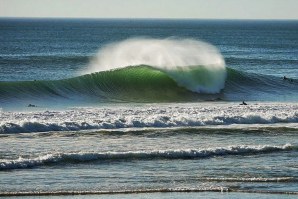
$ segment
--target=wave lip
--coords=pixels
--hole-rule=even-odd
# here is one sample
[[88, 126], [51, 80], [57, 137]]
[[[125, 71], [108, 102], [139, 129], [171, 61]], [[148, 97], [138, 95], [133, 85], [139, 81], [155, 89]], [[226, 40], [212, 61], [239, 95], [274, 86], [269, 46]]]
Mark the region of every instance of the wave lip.
[[261, 145], [257, 146], [247, 146], [243, 145], [218, 148], [198, 149], [190, 149], [168, 150], [139, 151], [117, 152], [107, 152], [103, 153], [91, 152], [66, 153], [48, 154], [44, 155], [34, 158], [25, 158], [19, 157], [19, 159], [13, 160], [3, 160], [0, 163], [0, 170], [22, 169], [51, 164], [59, 164], [67, 162], [70, 163], [82, 162], [99, 161], [103, 161], [134, 160], [169, 159], [187, 159], [204, 158], [208, 158], [216, 156], [239, 155], [257, 154], [296, 150], [298, 148], [290, 144], [286, 144], [282, 146]]

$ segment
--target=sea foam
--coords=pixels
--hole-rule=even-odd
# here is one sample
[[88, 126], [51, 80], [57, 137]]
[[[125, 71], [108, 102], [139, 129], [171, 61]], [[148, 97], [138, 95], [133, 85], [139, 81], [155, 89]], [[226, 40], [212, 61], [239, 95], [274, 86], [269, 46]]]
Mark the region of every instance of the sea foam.
[[265, 125], [269, 125], [281, 123], [285, 126], [285, 123], [291, 123], [297, 126], [298, 120], [298, 105], [289, 103], [285, 104], [271, 103], [250, 104], [247, 106], [242, 106], [237, 103], [214, 104], [202, 103], [191, 103], [187, 104], [168, 104], [170, 105], [155, 104], [139, 106], [124, 106], [118, 105], [99, 108], [75, 108], [62, 111], [47, 111], [25, 112], [8, 112], [4, 111], [0, 112], [0, 134], [16, 133], [58, 131], [75, 131], [91, 129], [105, 130], [109, 129], [142, 128], [190, 127], [211, 126], [215, 126], [219, 125], [223, 126], [232, 125], [257, 125], [261, 124]]
[[248, 146], [244, 145], [223, 147], [217, 148], [195, 149], [162, 150], [144, 151], [137, 151], [115, 152], [89, 152], [67, 153], [57, 153], [41, 155], [41, 156], [33, 158], [24, 158], [20, 157], [14, 160], [1, 160], [0, 165], [0, 170], [27, 168], [43, 165], [60, 163], [60, 164], [64, 162], [68, 163], [75, 162], [104, 161], [108, 161], [129, 160], [134, 160], [163, 159], [183, 159], [204, 158], [208, 158], [216, 156], [237, 155], [259, 154], [262, 153], [271, 153], [281, 151], [286, 151], [295, 150], [297, 147], [287, 144], [282, 146], [266, 145]]

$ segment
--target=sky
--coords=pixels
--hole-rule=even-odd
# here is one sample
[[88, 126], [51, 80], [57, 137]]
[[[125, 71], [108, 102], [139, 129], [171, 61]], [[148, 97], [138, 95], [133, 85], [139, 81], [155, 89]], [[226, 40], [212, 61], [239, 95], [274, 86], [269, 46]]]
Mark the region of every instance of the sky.
[[294, 19], [298, 20], [298, 0], [0, 0], [0, 17], [22, 17], [65, 18], [183, 18], [206, 19]]

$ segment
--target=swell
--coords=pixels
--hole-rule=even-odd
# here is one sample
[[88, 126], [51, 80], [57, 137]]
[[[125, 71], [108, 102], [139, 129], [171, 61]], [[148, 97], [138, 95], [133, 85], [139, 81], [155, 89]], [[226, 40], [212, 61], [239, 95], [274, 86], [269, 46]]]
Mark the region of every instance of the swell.
[[49, 154], [43, 155], [33, 158], [21, 158], [14, 160], [1, 160], [0, 165], [0, 170], [6, 170], [19, 169], [30, 168], [38, 166], [43, 166], [57, 164], [74, 163], [72, 164], [79, 163], [97, 161], [117, 161], [124, 160], [126, 161], [137, 160], [172, 159], [193, 159], [208, 158], [220, 156], [239, 155], [263, 154], [268, 153], [272, 153], [286, 151], [297, 151], [297, 146], [286, 144], [287, 145], [279, 146], [268, 145], [248, 146], [243, 145], [237, 146], [231, 146], [220, 148], [195, 149], [177, 150], [165, 150], [143, 151], [114, 152], [108, 152], [100, 153], [94, 152], [63, 153]]
[[5, 54], [1, 54], [0, 57], [0, 61], [9, 61], [10, 64], [18, 63], [21, 61], [26, 63], [26, 61], [30, 62], [43, 63], [47, 63], [47, 62], [51, 63], [60, 62], [62, 63], [69, 62], [73, 63], [82, 62], [84, 63], [89, 61], [91, 58], [92, 57], [87, 55], [81, 54], [80, 55], [76, 54], [71, 55], [67, 54], [63, 55], [64, 54], [56, 54], [58, 55], [52, 54]]
[[269, 75], [263, 75], [255, 73], [250, 73], [230, 68], [228, 70], [228, 75], [225, 87], [222, 91], [224, 95], [224, 99], [234, 101], [238, 100], [265, 101], [297, 101], [298, 93], [298, 79], [289, 79], [283, 80], [283, 78]]
[[[298, 80], [294, 79], [288, 80], [283, 80], [277, 77], [244, 72], [229, 68], [227, 68], [227, 79], [224, 85], [217, 94], [213, 89], [207, 91], [202, 89], [214, 84], [216, 73], [222, 73], [222, 71], [212, 71], [213, 74], [208, 79], [210, 71], [206, 71], [203, 66], [193, 66], [185, 72], [178, 69], [174, 71], [165, 71], [149, 66], [141, 65], [139, 66], [134, 66], [108, 71], [93, 73], [69, 79], [46, 81], [0, 82], [0, 101], [4, 103], [17, 101], [36, 102], [43, 100], [66, 100], [81, 101], [112, 102], [166, 102], [189, 101], [216, 100], [236, 101], [237, 100], [260, 100], [279, 99], [279, 98], [292, 100], [297, 99], [298, 91]], [[197, 88], [198, 92], [194, 92]]]
[[229, 64], [234, 65], [238, 63], [241, 63], [250, 64], [262, 66], [267, 65], [292, 65], [294, 66], [298, 64], [298, 60], [289, 59], [285, 58], [275, 59], [267, 59], [261, 58], [263, 59], [255, 58], [249, 58], [242, 56], [244, 57], [240, 56], [242, 57], [232, 57], [226, 58], [226, 62]]

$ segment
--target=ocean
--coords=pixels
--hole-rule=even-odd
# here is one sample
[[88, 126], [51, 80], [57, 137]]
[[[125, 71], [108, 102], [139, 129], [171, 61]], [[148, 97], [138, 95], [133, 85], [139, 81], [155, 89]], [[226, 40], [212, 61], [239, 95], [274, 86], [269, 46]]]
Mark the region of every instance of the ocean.
[[37, 196], [48, 198], [64, 197], [89, 198], [95, 197], [114, 198], [296, 198], [298, 193], [298, 21], [240, 20], [173, 20], [151, 19], [40, 19], [0, 18], [0, 197], [20, 197], [33, 198]]

